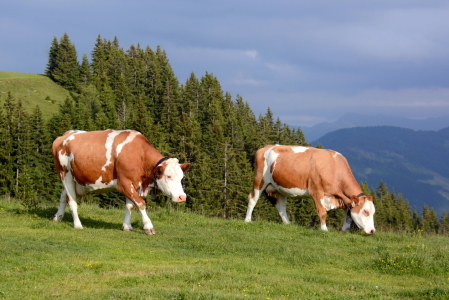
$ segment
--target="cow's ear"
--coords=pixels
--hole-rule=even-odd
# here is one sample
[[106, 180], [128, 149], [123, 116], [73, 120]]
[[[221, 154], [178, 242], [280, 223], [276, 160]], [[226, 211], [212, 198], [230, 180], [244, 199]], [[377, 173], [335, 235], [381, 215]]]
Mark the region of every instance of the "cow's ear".
[[155, 176], [160, 177], [162, 176], [163, 172], [163, 167], [159, 165], [159, 166], [156, 167], [154, 171]]
[[352, 195], [350, 198], [352, 203], [354, 203], [356, 205], [360, 204], [359, 203], [359, 199], [356, 195]]
[[184, 172], [188, 171], [190, 168], [190, 163], [183, 163], [185, 164], [181, 164], [180, 166], [183, 171]]
[[366, 200], [371, 201], [373, 201], [373, 198], [370, 196], [366, 196]]

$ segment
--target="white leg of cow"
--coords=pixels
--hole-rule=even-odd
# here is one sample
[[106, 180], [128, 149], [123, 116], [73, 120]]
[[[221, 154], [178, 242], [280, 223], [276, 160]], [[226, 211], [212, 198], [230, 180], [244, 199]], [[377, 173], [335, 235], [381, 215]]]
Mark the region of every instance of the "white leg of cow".
[[289, 218], [288, 218], [286, 210], [287, 198], [287, 197], [278, 193], [277, 195], [277, 199], [275, 207], [276, 207], [282, 220], [284, 224], [290, 224]]
[[63, 189], [61, 193], [60, 200], [60, 202], [58, 210], [53, 219], [53, 221], [62, 221], [63, 218], [65, 213], [65, 209], [67, 202], [67, 194], [65, 189]]
[[133, 229], [131, 223], [131, 212], [134, 206], [133, 202], [127, 198], [126, 200], [125, 217], [123, 223], [123, 230], [126, 231], [132, 231]]
[[251, 195], [250, 193], [248, 204], [247, 212], [245, 220], [245, 222], [251, 222], [252, 213], [255, 206], [260, 196], [260, 190], [255, 189]]
[[63, 182], [68, 198], [68, 202], [72, 215], [74, 224], [74, 228], [79, 229], [83, 229], [81, 222], [78, 215], [77, 208], [78, 206], [76, 200], [75, 182], [73, 180], [72, 176], [68, 173]]
[[345, 220], [341, 229], [342, 232], [345, 232], [351, 227], [352, 219], [350, 215], [350, 211], [348, 210], [346, 215]]
[[141, 213], [142, 217], [142, 221], [144, 225], [143, 227], [145, 234], [150, 235], [152, 235], [156, 233], [156, 232], [150, 219], [147, 214], [146, 209], [139, 209]]

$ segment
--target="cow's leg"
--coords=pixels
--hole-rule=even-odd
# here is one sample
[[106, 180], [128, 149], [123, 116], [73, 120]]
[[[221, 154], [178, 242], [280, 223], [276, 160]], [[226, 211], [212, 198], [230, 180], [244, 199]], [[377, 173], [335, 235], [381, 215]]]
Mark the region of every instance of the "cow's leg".
[[326, 226], [327, 211], [325, 207], [324, 207], [322, 203], [322, 199], [324, 199], [324, 193], [322, 192], [311, 193], [309, 192], [314, 202], [318, 215], [320, 219], [320, 225], [321, 230], [326, 231], [328, 231], [327, 224]]
[[143, 227], [145, 234], [150, 235], [156, 234], [156, 232], [150, 219], [147, 214], [145, 207], [144, 209], [139, 209], [139, 210], [141, 213], [142, 217], [142, 221], [144, 225]]
[[262, 191], [257, 189], [252, 190], [254, 191], [247, 197], [249, 198], [247, 212], [245, 219], [245, 222], [251, 222], [252, 213], [255, 206], [256, 205]]
[[276, 207], [282, 220], [284, 224], [290, 224], [289, 218], [288, 218], [286, 210], [287, 198], [287, 197], [279, 193], [278, 193], [275, 207]]
[[352, 220], [353, 222], [351, 215], [350, 216], [350, 211], [348, 208], [346, 215], [345, 220], [341, 229], [342, 232], [346, 232], [351, 226]]
[[[148, 235], [152, 235], [156, 233], [152, 223], [146, 212], [146, 203], [144, 199], [140, 197], [137, 191], [131, 181], [126, 179], [119, 179], [117, 186], [117, 190], [125, 195], [125, 197], [131, 201], [139, 210], [141, 212], [144, 232]], [[125, 214], [125, 222], [127, 216]], [[129, 216], [130, 218], [130, 213]], [[130, 220], [129, 223], [130, 225]]]
[[64, 179], [63, 182], [64, 187], [66, 191], [68, 199], [68, 203], [72, 214], [74, 224], [74, 228], [79, 229], [83, 229], [81, 222], [79, 218], [77, 210], [78, 206], [76, 201], [76, 197], [75, 182], [69, 172]]
[[126, 200], [125, 211], [125, 215], [123, 223], [123, 230], [126, 231], [132, 231], [133, 229], [131, 223], [131, 212], [134, 206], [133, 202], [127, 198]]
[[53, 221], [62, 221], [63, 218], [65, 213], [65, 208], [68, 200], [66, 191], [63, 187], [63, 189], [61, 193], [58, 211], [56, 213], [53, 219]]

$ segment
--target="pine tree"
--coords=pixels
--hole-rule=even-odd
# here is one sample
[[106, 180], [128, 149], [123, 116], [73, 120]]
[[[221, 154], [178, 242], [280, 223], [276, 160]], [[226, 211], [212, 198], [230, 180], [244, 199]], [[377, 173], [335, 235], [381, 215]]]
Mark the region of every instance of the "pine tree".
[[439, 233], [447, 236], [448, 234], [449, 236], [449, 213], [446, 213], [444, 210], [443, 212], [441, 222], [440, 230]]
[[10, 91], [6, 100], [4, 104], [6, 114], [3, 113], [3, 107], [0, 107], [0, 142], [2, 146], [0, 148], [0, 195], [9, 195], [13, 184], [12, 169], [13, 162], [12, 151], [13, 153], [12, 144], [12, 137], [11, 133], [12, 121], [11, 117], [14, 110], [14, 105], [12, 97]]
[[13, 137], [13, 147], [14, 165], [15, 181], [14, 194], [18, 196], [19, 188], [19, 178], [21, 175], [22, 170], [26, 167], [29, 158], [32, 154], [33, 149], [31, 141], [30, 130], [29, 117], [22, 104], [21, 99], [18, 99], [17, 105], [15, 111]]
[[173, 129], [177, 126], [177, 122], [179, 122], [180, 110], [180, 104], [177, 102], [180, 98], [179, 87], [179, 83], [174, 73], [172, 68], [169, 63], [168, 59], [165, 52], [158, 47], [156, 53], [156, 57], [161, 71], [160, 74], [161, 78], [162, 86], [160, 101], [156, 107], [154, 107], [155, 111], [160, 113], [160, 124], [169, 132], [173, 132]]
[[56, 55], [55, 64], [50, 76], [54, 81], [70, 91], [79, 92], [79, 81], [80, 77], [79, 68], [75, 46], [71, 42], [68, 35], [65, 33], [61, 39], [58, 46]]
[[49, 57], [46, 70], [45, 69], [45, 74], [53, 80], [55, 80], [53, 77], [53, 73], [55, 69], [57, 66], [57, 61], [58, 49], [59, 45], [58, 41], [56, 37], [54, 37], [54, 38], [51, 45], [49, 53]]
[[86, 54], [84, 54], [82, 60], [82, 62], [80, 68], [80, 83], [79, 83], [81, 90], [82, 90], [88, 86], [92, 81], [92, 74], [90, 64], [89, 62]]
[[54, 194], [60, 194], [60, 187], [57, 183], [57, 177], [54, 171], [53, 159], [52, 158], [51, 148], [53, 140], [48, 134], [47, 128], [40, 109], [37, 105], [30, 117], [30, 122], [32, 154], [32, 159], [29, 159], [28, 166], [29, 164], [31, 175], [37, 189], [36, 194], [39, 199], [51, 199]]
[[437, 215], [434, 209], [430, 208], [426, 205], [423, 206], [423, 207], [421, 223], [421, 228], [425, 233], [432, 234], [438, 233], [439, 228], [439, 224]]
[[109, 49], [108, 42], [102, 39], [100, 35], [98, 35], [94, 48], [91, 54], [92, 59], [91, 64], [93, 77], [93, 81], [96, 88], [101, 92], [102, 88], [108, 84], [107, 67], [107, 62], [109, 54]]

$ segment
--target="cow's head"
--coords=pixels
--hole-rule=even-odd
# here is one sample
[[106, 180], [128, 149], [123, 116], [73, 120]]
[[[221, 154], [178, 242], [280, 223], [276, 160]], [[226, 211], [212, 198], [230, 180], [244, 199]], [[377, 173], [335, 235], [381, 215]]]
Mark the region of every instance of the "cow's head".
[[363, 194], [357, 195], [359, 196], [353, 195], [351, 198], [352, 202], [354, 205], [350, 210], [350, 214], [352, 219], [359, 228], [363, 229], [365, 233], [370, 234], [375, 234], [374, 219], [375, 208], [371, 196], [367, 196]]
[[190, 163], [180, 164], [177, 158], [170, 158], [163, 161], [157, 165], [154, 171], [156, 184], [162, 192], [165, 195], [169, 197], [175, 202], [182, 202], [186, 201], [186, 195], [183, 190], [181, 182], [185, 172], [190, 168]]

